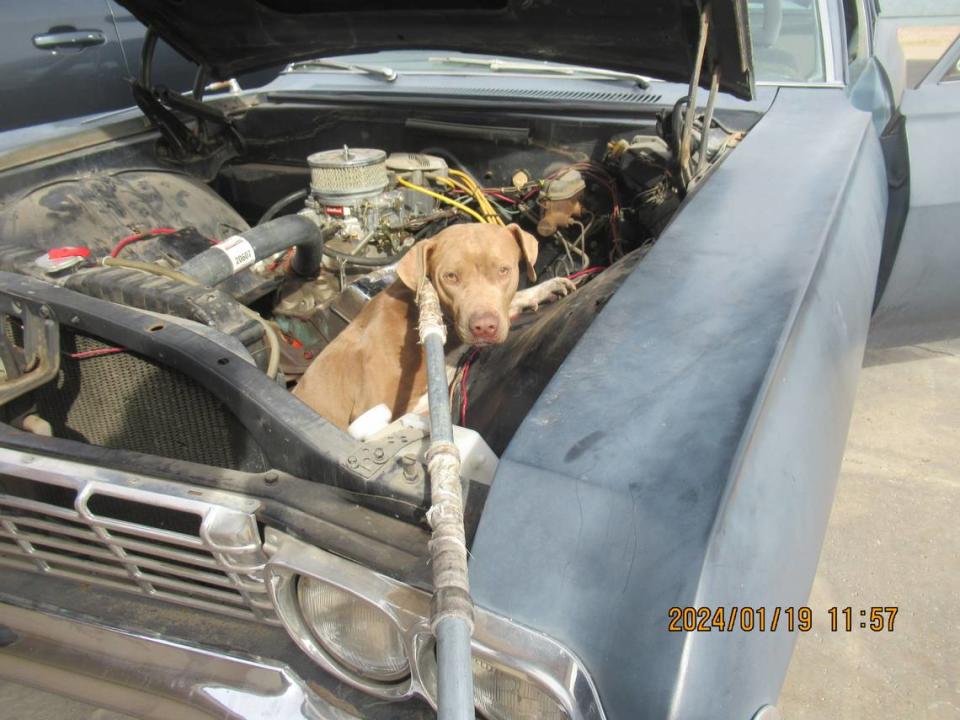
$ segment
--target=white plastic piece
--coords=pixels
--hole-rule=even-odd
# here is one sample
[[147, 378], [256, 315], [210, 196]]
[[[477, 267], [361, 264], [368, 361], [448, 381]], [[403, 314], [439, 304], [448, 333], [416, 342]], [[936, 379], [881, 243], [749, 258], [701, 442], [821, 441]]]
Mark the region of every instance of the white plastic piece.
[[348, 432], [352, 437], [361, 441], [365, 441], [373, 435], [378, 433], [389, 425], [392, 413], [389, 407], [384, 404], [379, 404], [364, 413], [351, 423], [348, 428]]
[[239, 235], [234, 235], [213, 246], [222, 252], [227, 256], [231, 263], [235, 273], [248, 267], [254, 264], [256, 259], [254, 250], [252, 246], [246, 239]]
[[402, 416], [395, 423], [399, 423], [401, 427], [406, 427], [427, 432], [429, 432], [429, 416], [424, 414], [414, 413], [409, 413]]
[[453, 425], [454, 442], [457, 447], [461, 457], [461, 477], [489, 485], [492, 481], [498, 465], [499, 459], [481, 436], [475, 430]]

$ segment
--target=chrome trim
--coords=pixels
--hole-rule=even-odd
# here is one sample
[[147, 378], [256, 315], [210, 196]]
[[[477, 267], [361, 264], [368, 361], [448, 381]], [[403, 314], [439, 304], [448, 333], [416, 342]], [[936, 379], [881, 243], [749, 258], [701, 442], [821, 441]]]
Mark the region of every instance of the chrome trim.
[[[200, 488], [110, 469], [0, 448], [0, 474], [14, 477], [48, 491], [58, 489], [74, 495], [61, 505], [23, 497], [4, 491], [0, 477], [0, 565], [77, 580], [226, 615], [278, 625], [263, 575], [266, 561], [254, 513], [259, 509], [259, 501], [232, 493]], [[162, 518], [164, 510], [195, 515], [200, 529], [196, 535], [100, 515], [90, 508], [92, 500], [108, 498], [147, 505]]]
[[842, 78], [838, 77], [836, 55], [834, 51], [831, 22], [831, 17], [829, 11], [829, 0], [817, 0], [817, 11], [821, 34], [822, 50], [825, 78], [827, 83], [842, 83]]
[[846, 86], [841, 82], [825, 82], [821, 81], [815, 82], [789, 81], [757, 81], [756, 86], [780, 87], [789, 88], [821, 88], [841, 89]]
[[210, 718], [240, 720], [275, 718], [286, 720], [350, 720], [356, 717], [327, 703], [307, 687], [306, 683], [285, 665], [218, 652], [116, 629], [79, 619], [0, 603], [0, 629], [5, 630], [0, 655], [0, 677], [138, 717], [162, 719], [177, 718]]
[[[265, 546], [271, 557], [266, 568], [269, 588], [281, 620], [291, 636], [304, 652], [334, 677], [374, 696], [394, 701], [417, 694], [436, 708], [436, 666], [433, 636], [429, 627], [430, 595], [342, 558], [268, 528]], [[296, 577], [306, 575], [331, 584], [377, 607], [393, 620], [406, 645], [411, 671], [409, 677], [393, 683], [383, 683], [364, 678], [341, 665], [318, 643], [301, 615], [296, 595]], [[500, 667], [506, 667], [524, 676], [559, 703], [571, 720], [601, 720], [605, 718], [594, 684], [583, 666], [571, 652], [552, 639], [478, 607], [475, 612], [475, 627], [472, 642], [474, 654]]]

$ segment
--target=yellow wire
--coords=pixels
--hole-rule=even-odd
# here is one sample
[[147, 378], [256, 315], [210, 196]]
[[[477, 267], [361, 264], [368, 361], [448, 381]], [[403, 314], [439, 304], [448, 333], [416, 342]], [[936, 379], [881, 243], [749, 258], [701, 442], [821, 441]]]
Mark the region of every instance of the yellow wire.
[[457, 201], [418, 185], [413, 184], [401, 177], [397, 177], [398, 183], [410, 189], [427, 195], [452, 206], [473, 217], [478, 221], [482, 223], [490, 222], [481, 215], [465, 205]]
[[435, 176], [433, 179], [441, 183], [460, 190], [472, 196], [473, 196], [473, 192], [463, 184], [448, 177], [440, 176]]
[[467, 192], [472, 195], [485, 215], [495, 224], [504, 225], [502, 218], [486, 197], [483, 191], [472, 178], [467, 173], [454, 169], [450, 169], [450, 174], [461, 179], [466, 186]]

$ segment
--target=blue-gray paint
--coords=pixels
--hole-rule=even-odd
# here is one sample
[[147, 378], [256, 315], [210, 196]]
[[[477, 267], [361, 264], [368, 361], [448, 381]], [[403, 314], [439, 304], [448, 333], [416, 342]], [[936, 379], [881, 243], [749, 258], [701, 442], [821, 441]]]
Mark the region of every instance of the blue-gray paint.
[[554, 377], [504, 455], [472, 550], [471, 585], [477, 603], [551, 634], [578, 654], [592, 673], [610, 718], [749, 718], [763, 703], [775, 703], [795, 639], [790, 633], [675, 634], [667, 632], [668, 607], [691, 605], [800, 605], [807, 599], [832, 499], [868, 323], [886, 202], [883, 161], [869, 114], [854, 110], [842, 90], [782, 90], [769, 113], [676, 217], [655, 248], [625, 282]]

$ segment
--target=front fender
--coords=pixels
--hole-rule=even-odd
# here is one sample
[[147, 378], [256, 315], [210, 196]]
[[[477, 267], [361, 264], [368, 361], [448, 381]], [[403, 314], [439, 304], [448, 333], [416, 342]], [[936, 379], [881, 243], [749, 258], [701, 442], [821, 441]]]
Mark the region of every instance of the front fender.
[[608, 718], [750, 719], [762, 705], [776, 703], [796, 637], [781, 624], [776, 632], [669, 633], [668, 608], [694, 606], [796, 607], [808, 598], [832, 502], [869, 321], [887, 201], [883, 157], [869, 115], [853, 108], [841, 89], [784, 89], [766, 116], [685, 205], [653, 249], [624, 282], [550, 382], [504, 454], [472, 549], [471, 586], [477, 604], [550, 634], [578, 655], [594, 678]]

